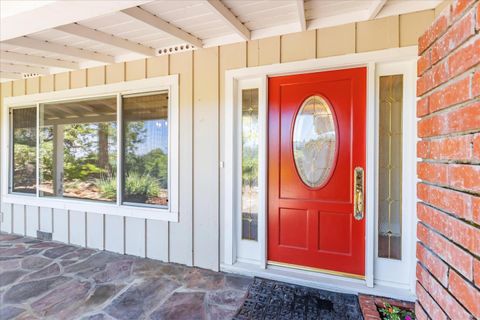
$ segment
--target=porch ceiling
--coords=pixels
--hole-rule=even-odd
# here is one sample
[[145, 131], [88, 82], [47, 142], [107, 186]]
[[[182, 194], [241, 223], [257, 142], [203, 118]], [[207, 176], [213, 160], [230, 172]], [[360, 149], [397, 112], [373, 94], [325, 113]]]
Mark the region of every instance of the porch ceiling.
[[177, 1], [169, 0], [133, 0], [117, 1], [107, 0], [94, 2], [88, 1], [46, 1], [44, 5], [25, 8], [25, 1], [1, 1], [5, 17], [1, 16], [0, 41], [0, 77], [2, 81], [22, 78], [37, 74], [46, 74], [111, 63], [131, 60], [156, 55], [237, 42], [366, 20], [435, 8], [442, 0], [421, 0], [417, 1], [395, 0], [190, 0]]

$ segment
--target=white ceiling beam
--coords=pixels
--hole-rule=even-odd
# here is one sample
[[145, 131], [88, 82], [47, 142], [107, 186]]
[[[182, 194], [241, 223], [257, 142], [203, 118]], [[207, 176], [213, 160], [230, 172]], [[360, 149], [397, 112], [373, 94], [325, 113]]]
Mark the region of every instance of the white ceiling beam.
[[246, 40], [250, 40], [251, 36], [251, 32], [220, 0], [207, 0], [206, 3], [208, 3], [215, 13], [225, 22], [239, 35]]
[[305, 13], [304, 0], [296, 0], [297, 4], [296, 2], [297, 8], [299, 21], [301, 29], [301, 31], [306, 31], [307, 28], [306, 21]]
[[114, 63], [115, 61], [114, 57], [108, 55], [82, 49], [74, 47], [67, 46], [46, 41], [36, 39], [28, 37], [21, 37], [6, 41], [7, 44], [43, 51], [50, 52], [62, 55], [65, 55], [82, 59], [87, 60], [99, 61], [106, 63]]
[[56, 29], [69, 34], [88, 39], [119, 48], [127, 50], [132, 52], [139, 53], [146, 56], [153, 56], [156, 54], [156, 50], [152, 48], [136, 43], [130, 41], [126, 39], [120, 38], [110, 34], [97, 30], [86, 27], [77, 23], [71, 24], [57, 27]]
[[15, 62], [26, 63], [30, 65], [33, 65], [49, 67], [56, 67], [61, 68], [70, 69], [74, 70], [79, 68], [79, 64], [76, 62], [61, 60], [49, 58], [18, 53], [6, 51], [0, 51], [0, 61], [5, 62]]
[[128, 8], [151, 2], [153, 0], [109, 0], [107, 1], [73, 1], [55, 1], [49, 4], [1, 19], [0, 37], [0, 41], [12, 39], [64, 25], [97, 17], [103, 15], [110, 14]]
[[373, 0], [367, 12], [366, 20], [368, 20], [375, 19], [379, 13], [385, 5], [387, 1], [388, 0]]
[[128, 8], [129, 9], [122, 10], [123, 13], [135, 19], [158, 29], [176, 38], [186, 42], [199, 48], [203, 46], [202, 40], [185, 31], [162, 19], [138, 7]]
[[0, 79], [8, 79], [12, 80], [23, 79], [23, 75], [18, 73], [6, 72], [0, 71]]
[[0, 71], [6, 72], [23, 73], [33, 73], [45, 75], [45, 74], [49, 74], [49, 70], [48, 69], [36, 66], [21, 65], [17, 64], [4, 63], [0, 63]]

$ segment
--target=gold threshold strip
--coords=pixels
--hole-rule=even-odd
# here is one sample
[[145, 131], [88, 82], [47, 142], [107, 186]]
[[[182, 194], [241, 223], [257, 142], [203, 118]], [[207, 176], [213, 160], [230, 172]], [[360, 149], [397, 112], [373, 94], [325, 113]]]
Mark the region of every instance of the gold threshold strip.
[[342, 272], [323, 269], [311, 267], [292, 264], [282, 262], [270, 261], [269, 259], [268, 264], [276, 266], [291, 268], [307, 271], [311, 271], [321, 273], [333, 275], [338, 276], [347, 277], [351, 278], [364, 280], [365, 276], [364, 275], [360, 275]]

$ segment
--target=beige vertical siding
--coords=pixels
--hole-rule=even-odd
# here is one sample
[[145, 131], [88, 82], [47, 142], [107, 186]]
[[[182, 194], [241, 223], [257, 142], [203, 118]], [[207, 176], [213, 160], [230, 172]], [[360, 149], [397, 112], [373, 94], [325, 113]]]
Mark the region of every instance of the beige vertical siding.
[[357, 23], [356, 44], [356, 52], [362, 52], [379, 50], [398, 47], [400, 46], [399, 35], [399, 16], [392, 16], [389, 17], [378, 19]]
[[180, 133], [179, 144], [180, 161], [179, 165], [180, 171], [179, 182], [180, 186], [179, 205], [180, 214], [178, 223], [169, 223], [169, 253], [168, 251], [170, 261], [188, 265], [193, 265], [193, 162], [193, 52], [186, 52], [170, 56], [170, 74], [179, 74]]
[[[227, 70], [234, 69], [243, 68], [247, 66], [247, 42], [229, 45], [220, 47], [220, 55], [219, 62], [220, 74], [219, 83], [220, 106], [219, 119], [220, 117], [219, 125], [220, 159], [224, 159], [225, 148], [224, 143], [224, 128], [225, 98], [225, 73]], [[224, 200], [223, 194], [224, 178], [224, 171], [220, 169], [220, 197], [219, 201], [220, 209], [220, 229], [224, 224], [224, 218], [225, 214], [223, 210], [224, 206], [223, 200]], [[224, 247], [220, 245], [220, 261], [223, 261], [223, 251]], [[220, 232], [220, 243], [223, 243], [223, 232]]]
[[316, 57], [316, 30], [311, 30], [309, 31], [296, 33], [285, 35], [281, 37], [281, 61], [282, 63], [302, 60], [313, 59]]
[[106, 83], [106, 68], [105, 66], [101, 66], [99, 67], [91, 68], [87, 69], [87, 86], [93, 86], [102, 85]]
[[82, 88], [87, 86], [87, 71], [86, 69], [82, 69], [80, 70], [76, 70], [71, 72], [70, 75], [70, 81], [71, 89], [78, 88]]
[[[21, 205], [2, 205], [3, 219], [0, 225], [2, 231], [33, 235], [35, 228], [53, 233], [54, 239], [95, 248], [150, 257], [156, 259], [218, 270], [223, 256], [223, 248], [219, 248], [223, 226], [224, 216], [222, 199], [223, 173], [218, 164], [224, 159], [223, 134], [225, 70], [287, 62], [411, 45], [416, 44], [416, 38], [434, 18], [434, 9], [422, 12], [304, 32], [223, 46], [114, 64], [1, 84], [1, 96], [22, 95], [113, 83], [174, 74], [179, 74], [180, 133], [179, 154], [180, 177], [179, 222], [175, 223], [80, 212], [43, 208], [28, 207]], [[37, 222], [29, 220], [37, 218]]]
[[317, 30], [317, 58], [341, 55], [355, 53], [356, 47], [356, 24], [354, 23], [338, 26], [320, 29]]
[[218, 47], [194, 51], [194, 107], [193, 127], [194, 139], [193, 145], [194, 197], [194, 209], [193, 222], [194, 230], [193, 253], [194, 265], [202, 266], [211, 269], [218, 269], [219, 263], [219, 258], [218, 254], [212, 257], [211, 252], [219, 247], [219, 168], [218, 164], [219, 156], [219, 133], [218, 129], [219, 123], [219, 90], [218, 86], [219, 74], [218, 65], [219, 51]]

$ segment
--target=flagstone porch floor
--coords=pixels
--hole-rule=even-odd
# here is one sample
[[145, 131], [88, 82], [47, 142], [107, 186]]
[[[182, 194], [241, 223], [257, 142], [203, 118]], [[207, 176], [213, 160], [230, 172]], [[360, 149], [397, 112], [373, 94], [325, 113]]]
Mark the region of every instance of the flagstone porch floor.
[[137, 319], [231, 319], [243, 302], [249, 285], [254, 279], [240, 276], [187, 267], [175, 264], [168, 264], [153, 260], [89, 249], [53, 242], [5, 234], [0, 234], [0, 319]]

